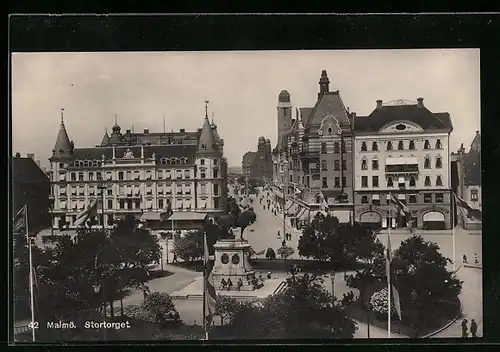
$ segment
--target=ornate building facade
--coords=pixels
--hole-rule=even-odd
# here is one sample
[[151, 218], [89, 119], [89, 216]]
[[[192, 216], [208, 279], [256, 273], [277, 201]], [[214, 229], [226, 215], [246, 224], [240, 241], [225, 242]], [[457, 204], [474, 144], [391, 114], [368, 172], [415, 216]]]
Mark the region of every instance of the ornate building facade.
[[102, 204], [97, 213], [103, 214], [104, 224], [111, 226], [113, 219], [122, 217], [128, 214], [143, 218], [160, 220], [161, 216], [170, 208], [174, 211], [173, 216], [181, 212], [183, 220], [200, 219], [200, 213], [209, 214], [223, 212], [227, 198], [227, 162], [223, 154], [223, 141], [217, 133], [217, 126], [205, 116], [203, 127], [194, 132], [186, 132], [183, 128], [179, 132], [161, 133], [150, 133], [148, 129], [141, 133], [132, 133], [129, 129], [123, 134], [117, 122], [113, 127], [111, 136], [106, 132], [100, 145], [93, 148], [75, 148], [74, 143], [70, 140], [61, 114], [60, 128], [50, 161], [51, 169], [51, 195], [54, 201], [54, 207], [52, 224], [54, 228], [72, 227], [78, 213], [87, 207], [93, 199], [98, 199]]
[[288, 212], [299, 221], [306, 221], [318, 211], [326, 211], [335, 216], [342, 222], [350, 222], [353, 214], [352, 165], [353, 121], [355, 114], [348, 111], [343, 102], [338, 91], [330, 91], [329, 86], [330, 82], [326, 71], [322, 71], [320, 80], [318, 97], [314, 107], [296, 109], [295, 118], [292, 117], [292, 107], [289, 93], [283, 90], [278, 96], [278, 143], [273, 152], [273, 182], [279, 188], [278, 196], [284, 197], [279, 192], [284, 192], [287, 199], [285, 206]]
[[[449, 137], [453, 129], [449, 113], [433, 113], [424, 106], [423, 98], [418, 98], [416, 102], [401, 100], [384, 103], [378, 99], [375, 110], [368, 116], [357, 116], [354, 121], [355, 128], [354, 147], [354, 188], [355, 220], [378, 228], [397, 227], [406, 227], [408, 221], [412, 221], [414, 227], [442, 229], [451, 227], [451, 183]], [[389, 200], [391, 193], [403, 203], [407, 205], [411, 213], [412, 219], [407, 219], [395, 211]]]

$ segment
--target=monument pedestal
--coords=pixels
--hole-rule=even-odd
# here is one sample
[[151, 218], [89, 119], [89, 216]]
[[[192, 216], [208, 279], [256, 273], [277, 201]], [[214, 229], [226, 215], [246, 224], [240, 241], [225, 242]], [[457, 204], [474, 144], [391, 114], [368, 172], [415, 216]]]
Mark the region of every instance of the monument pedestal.
[[255, 273], [249, 262], [250, 251], [251, 245], [246, 241], [240, 239], [238, 234], [235, 233], [236, 239], [226, 239], [218, 240], [214, 245], [215, 252], [214, 261], [214, 265], [212, 269], [212, 275], [217, 291], [222, 290], [221, 282], [223, 278], [227, 283], [230, 279], [232, 283], [231, 291], [238, 290], [238, 283], [240, 279], [243, 284], [239, 290], [242, 291], [252, 291], [256, 288], [254, 284]]

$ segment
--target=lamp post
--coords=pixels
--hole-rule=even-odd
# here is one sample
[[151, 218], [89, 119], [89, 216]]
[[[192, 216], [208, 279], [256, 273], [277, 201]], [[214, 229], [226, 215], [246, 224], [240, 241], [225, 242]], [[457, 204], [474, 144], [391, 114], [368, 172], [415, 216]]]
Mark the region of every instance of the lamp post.
[[95, 285], [93, 285], [94, 291], [96, 294], [97, 295], [100, 291], [101, 293], [102, 302], [103, 318], [104, 325], [103, 330], [103, 338], [105, 342], [107, 338], [106, 335], [106, 325], [105, 327], [106, 321], [106, 308], [104, 291], [104, 287], [99, 284]]
[[331, 285], [332, 291], [332, 296], [335, 296], [335, 272], [332, 271], [330, 274]]
[[367, 305], [367, 337], [369, 340], [370, 336], [370, 326], [371, 314], [373, 306], [372, 306], [371, 302], [368, 302]]

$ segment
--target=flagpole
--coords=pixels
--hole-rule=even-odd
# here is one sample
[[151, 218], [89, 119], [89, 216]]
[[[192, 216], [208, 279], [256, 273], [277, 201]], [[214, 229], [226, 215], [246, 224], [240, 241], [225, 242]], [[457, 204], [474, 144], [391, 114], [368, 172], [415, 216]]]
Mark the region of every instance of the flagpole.
[[205, 253], [206, 243], [206, 234], [207, 233], [203, 232], [203, 246], [204, 250], [203, 257], [204, 264], [203, 279], [203, 311], [202, 315], [203, 323], [203, 327], [205, 334], [205, 340], [209, 339], [207, 326], [206, 321], [206, 286], [207, 264], [207, 253]]
[[34, 313], [35, 309], [34, 304], [34, 299], [33, 276], [33, 266], [32, 249], [32, 245], [31, 240], [29, 236], [28, 219], [28, 208], [25, 204], [26, 209], [25, 212], [26, 234], [26, 238], [28, 242], [29, 254], [29, 258], [30, 274], [29, 272], [30, 284], [29, 286], [30, 290], [31, 316], [32, 337], [32, 341], [35, 342], [35, 317]]
[[452, 257], [453, 267], [453, 271], [455, 271], [456, 265], [456, 257], [455, 250], [456, 252], [455, 243], [455, 204], [454, 200], [455, 200], [454, 194], [452, 191], [452, 252], [453, 250]]
[[[390, 267], [391, 263], [389, 261], [388, 265], [389, 271], [388, 269], [387, 276], [387, 298], [388, 310], [387, 314], [388, 328], [388, 338], [391, 338], [391, 289], [390, 284], [391, 286], [390, 273]], [[393, 222], [392, 215], [392, 200], [391, 198], [390, 211], [390, 225], [388, 229], [388, 235], [387, 250], [390, 251], [391, 249], [389, 245], [390, 243], [390, 238], [392, 223]], [[391, 253], [387, 253], [388, 259], [388, 262], [391, 257]], [[392, 193], [391, 196], [392, 198]]]

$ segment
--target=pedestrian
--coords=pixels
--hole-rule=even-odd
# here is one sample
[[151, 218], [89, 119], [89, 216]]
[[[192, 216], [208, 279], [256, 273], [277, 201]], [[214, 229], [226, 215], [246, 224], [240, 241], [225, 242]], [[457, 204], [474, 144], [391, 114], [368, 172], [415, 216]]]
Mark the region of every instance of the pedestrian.
[[278, 230], [277, 237], [279, 239], [281, 239], [281, 235], [279, 231]]
[[271, 279], [271, 275], [272, 273], [270, 270], [267, 274], [267, 279]]
[[177, 260], [177, 256], [175, 252], [173, 255], [173, 263], [177, 263], [178, 261]]
[[467, 324], [467, 319], [463, 319], [461, 326], [462, 328], [462, 338], [464, 338], [468, 337], [468, 333], [467, 329], [468, 331]]
[[225, 289], [227, 284], [224, 278], [222, 278], [221, 281], [221, 290], [224, 290]]
[[479, 264], [477, 254], [476, 252], [474, 255], [474, 262], [475, 264]]
[[282, 244], [282, 247], [285, 247], [286, 245], [286, 240], [283, 240], [281, 244]]
[[477, 324], [475, 320], [473, 318], [471, 321], [470, 330], [472, 337], [475, 338], [477, 337]]
[[229, 278], [227, 282], [228, 290], [229, 291], [231, 290], [233, 285], [231, 279]]
[[463, 254], [463, 262], [464, 264], [468, 263], [466, 254]]
[[243, 286], [243, 282], [241, 278], [240, 278], [237, 285], [238, 291], [241, 291], [241, 287]]

